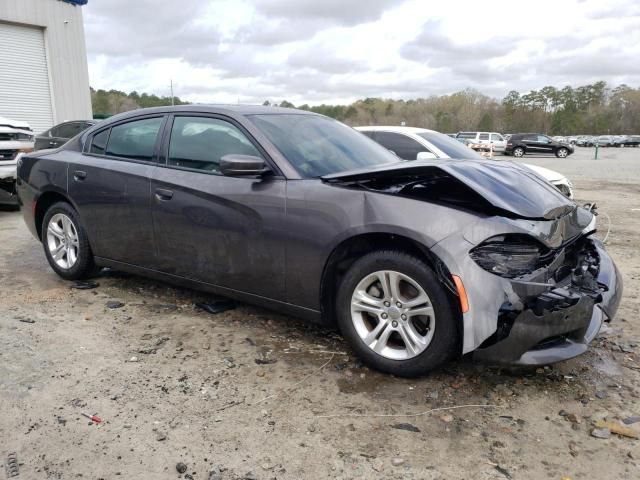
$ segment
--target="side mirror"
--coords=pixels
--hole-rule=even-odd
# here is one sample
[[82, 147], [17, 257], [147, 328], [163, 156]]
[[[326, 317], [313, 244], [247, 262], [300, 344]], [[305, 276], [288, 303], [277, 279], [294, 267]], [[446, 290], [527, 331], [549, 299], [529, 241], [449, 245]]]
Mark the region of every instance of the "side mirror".
[[270, 169], [266, 164], [265, 160], [259, 157], [247, 155], [230, 154], [224, 156], [221, 158], [219, 168], [221, 173], [226, 176], [244, 176], [259, 177], [270, 171]]
[[437, 159], [436, 155], [431, 152], [422, 151], [424, 152], [418, 152], [416, 160], [428, 160]]

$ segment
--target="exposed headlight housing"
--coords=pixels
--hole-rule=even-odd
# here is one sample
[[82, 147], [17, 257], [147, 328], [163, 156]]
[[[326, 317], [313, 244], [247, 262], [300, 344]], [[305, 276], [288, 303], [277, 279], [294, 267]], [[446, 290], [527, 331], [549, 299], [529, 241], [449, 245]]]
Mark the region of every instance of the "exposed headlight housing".
[[545, 264], [549, 250], [530, 236], [513, 234], [491, 237], [470, 251], [471, 258], [481, 267], [487, 271], [506, 278], [515, 278], [530, 273]]

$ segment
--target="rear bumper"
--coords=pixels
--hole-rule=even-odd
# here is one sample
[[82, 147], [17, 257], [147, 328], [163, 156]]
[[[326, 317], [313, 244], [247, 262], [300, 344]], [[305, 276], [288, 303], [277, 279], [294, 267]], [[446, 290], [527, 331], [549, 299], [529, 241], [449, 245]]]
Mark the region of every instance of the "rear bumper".
[[572, 358], [585, 352], [589, 344], [599, 332], [603, 322], [611, 320], [617, 311], [623, 291], [622, 281], [617, 268], [598, 240], [591, 240], [600, 260], [597, 279], [598, 291], [586, 290], [572, 283], [564, 288], [558, 288], [547, 292], [528, 302], [529, 307], [513, 317], [509, 333], [502, 339], [484, 348], [480, 348], [474, 352], [474, 359], [490, 363], [525, 365], [543, 365]]

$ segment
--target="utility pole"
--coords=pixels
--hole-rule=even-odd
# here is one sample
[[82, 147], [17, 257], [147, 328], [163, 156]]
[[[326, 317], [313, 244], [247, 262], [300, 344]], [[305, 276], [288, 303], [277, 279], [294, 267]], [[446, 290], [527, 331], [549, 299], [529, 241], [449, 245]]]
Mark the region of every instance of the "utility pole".
[[171, 105], [174, 106], [174, 99], [173, 84], [172, 79], [170, 79], [170, 83], [171, 97]]

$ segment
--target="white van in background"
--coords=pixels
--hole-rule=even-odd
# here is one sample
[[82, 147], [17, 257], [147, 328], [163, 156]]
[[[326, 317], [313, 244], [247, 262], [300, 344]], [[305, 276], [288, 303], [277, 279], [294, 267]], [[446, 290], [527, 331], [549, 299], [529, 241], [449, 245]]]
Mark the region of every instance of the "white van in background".
[[456, 138], [468, 140], [477, 144], [493, 144], [494, 151], [499, 152], [504, 152], [507, 141], [500, 133], [494, 132], [457, 132]]

